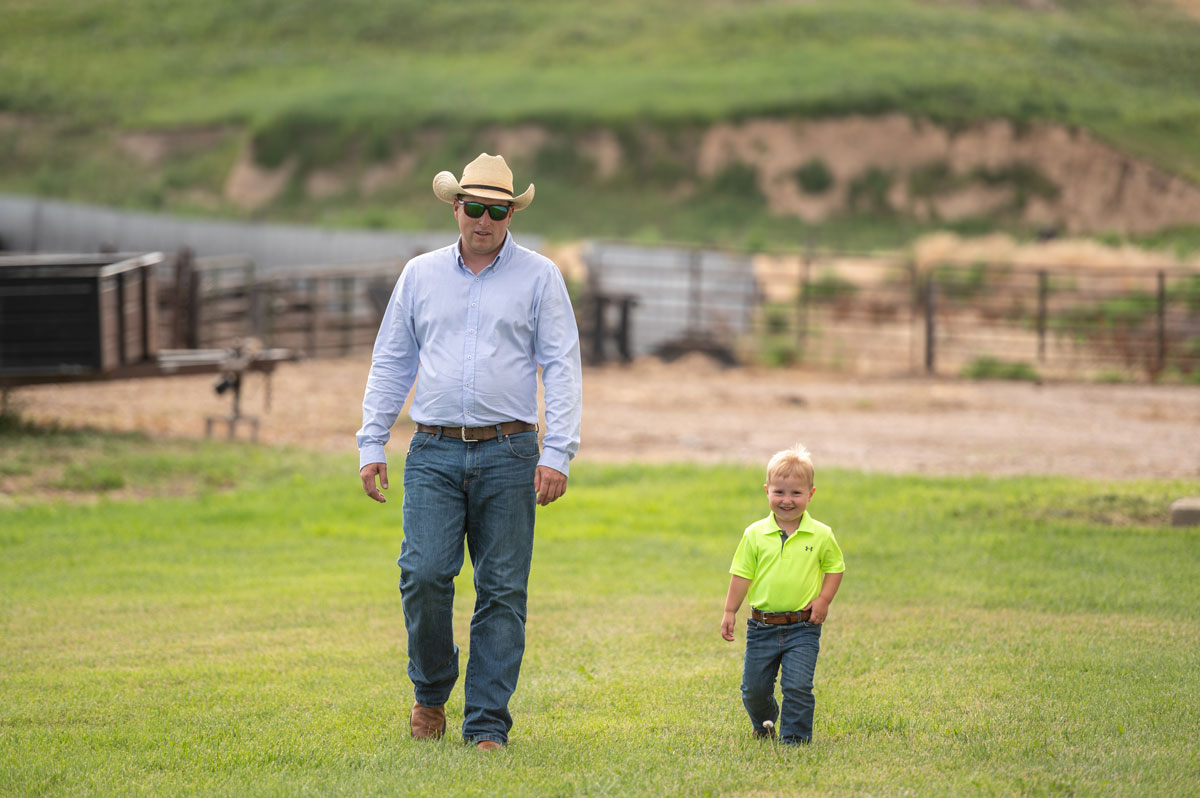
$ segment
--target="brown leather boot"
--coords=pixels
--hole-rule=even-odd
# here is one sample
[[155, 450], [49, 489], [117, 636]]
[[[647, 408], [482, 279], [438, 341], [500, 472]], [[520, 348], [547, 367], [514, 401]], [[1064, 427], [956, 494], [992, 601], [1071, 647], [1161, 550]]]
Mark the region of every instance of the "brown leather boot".
[[483, 740], [478, 742], [476, 746], [478, 750], [485, 752], [495, 751], [500, 749], [503, 747], [500, 743], [490, 740]]
[[437, 739], [443, 736], [446, 727], [444, 706], [428, 707], [415, 703], [410, 714], [410, 723], [411, 737], [419, 739]]

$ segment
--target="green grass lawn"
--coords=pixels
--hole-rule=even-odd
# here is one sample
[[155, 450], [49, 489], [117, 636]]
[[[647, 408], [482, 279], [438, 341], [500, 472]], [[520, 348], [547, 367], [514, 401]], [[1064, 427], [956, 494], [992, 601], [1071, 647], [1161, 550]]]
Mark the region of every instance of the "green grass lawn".
[[[410, 701], [395, 561], [401, 540], [399, 488], [384, 507], [362, 497], [352, 460], [237, 444], [153, 443], [141, 438], [9, 427], [0, 430], [0, 479], [43, 479], [43, 488], [0, 493], [0, 794], [291, 795], [931, 795], [1193, 795], [1200, 787], [1200, 562], [1200, 530], [1165, 526], [1169, 500], [1200, 491], [1198, 482], [1097, 482], [1062, 479], [938, 479], [821, 470], [813, 514], [833, 526], [847, 558], [848, 572], [822, 639], [815, 743], [787, 751], [752, 740], [738, 693], [743, 637], [728, 645], [717, 634], [730, 559], [743, 526], [766, 513], [760, 468], [576, 464], [567, 498], [539, 513], [525, 665], [512, 708], [517, 722], [505, 753], [483, 757], [451, 735], [437, 743], [411, 741], [405, 724]], [[454, 622], [464, 646], [473, 595], [464, 573]], [[452, 732], [463, 717], [461, 687], [448, 704]], [[81, 477], [103, 467], [118, 476], [88, 482]], [[46, 464], [71, 460], [71, 478]]]

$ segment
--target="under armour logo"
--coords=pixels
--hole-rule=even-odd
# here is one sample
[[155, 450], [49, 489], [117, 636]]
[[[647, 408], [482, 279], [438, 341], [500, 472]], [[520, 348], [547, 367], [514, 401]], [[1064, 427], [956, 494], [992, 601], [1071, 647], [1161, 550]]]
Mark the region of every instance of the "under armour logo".
[[814, 547], [810, 546], [805, 546], [806, 551], [813, 551], [814, 549]]

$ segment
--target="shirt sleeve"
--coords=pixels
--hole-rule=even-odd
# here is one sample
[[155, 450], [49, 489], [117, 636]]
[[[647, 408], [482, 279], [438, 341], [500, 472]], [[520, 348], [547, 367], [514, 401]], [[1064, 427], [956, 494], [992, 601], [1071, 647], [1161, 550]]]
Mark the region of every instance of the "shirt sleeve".
[[820, 563], [822, 573], [842, 573], [846, 570], [843, 555], [834, 535], [830, 532], [825, 546], [822, 547]]
[[757, 551], [753, 543], [750, 532], [745, 532], [735, 552], [730, 569], [730, 574], [753, 580], [757, 571]]
[[545, 414], [546, 426], [540, 463], [564, 474], [569, 474], [569, 462], [575, 455], [580, 444], [582, 404], [582, 374], [578, 331], [565, 282], [557, 267], [551, 263], [542, 291], [538, 309], [535, 356], [542, 371], [542, 380], [545, 390]]
[[360, 468], [371, 463], [386, 463], [385, 446], [390, 438], [390, 430], [400, 413], [415, 380], [419, 358], [419, 349], [412, 313], [412, 286], [415, 269], [406, 267], [395, 286], [377, 336], [363, 401], [363, 424], [356, 436], [360, 457]]

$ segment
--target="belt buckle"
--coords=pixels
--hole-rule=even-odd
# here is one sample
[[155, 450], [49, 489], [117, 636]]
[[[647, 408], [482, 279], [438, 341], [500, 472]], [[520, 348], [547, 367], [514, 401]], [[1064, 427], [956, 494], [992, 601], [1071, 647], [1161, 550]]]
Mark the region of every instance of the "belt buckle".
[[460, 439], [465, 442], [473, 441], [475, 439], [468, 439], [465, 425], [460, 425]]

